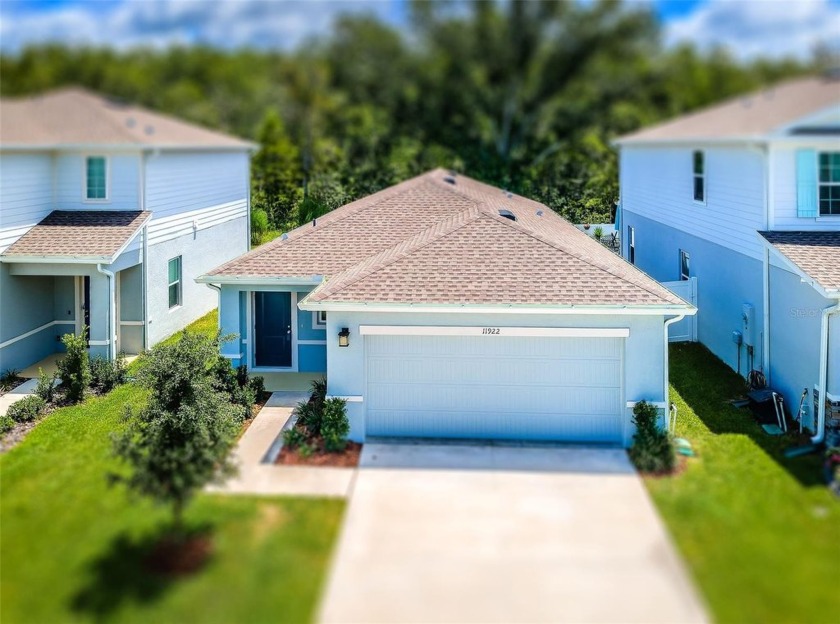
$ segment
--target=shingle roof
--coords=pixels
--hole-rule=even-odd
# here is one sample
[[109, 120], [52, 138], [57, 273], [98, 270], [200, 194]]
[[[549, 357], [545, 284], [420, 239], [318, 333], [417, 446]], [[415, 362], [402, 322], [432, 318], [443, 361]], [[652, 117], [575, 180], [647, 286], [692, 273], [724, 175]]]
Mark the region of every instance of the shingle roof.
[[770, 232], [760, 232], [761, 236], [827, 291], [840, 291], [840, 231], [774, 231]]
[[[688, 304], [541, 204], [459, 175], [454, 177], [443, 170], [437, 169], [352, 203], [294, 231], [211, 271], [201, 281], [284, 279], [324, 276], [326, 281], [308, 296], [310, 301], [457, 304], [684, 306]], [[517, 217], [515, 222], [499, 215], [499, 210], [507, 210]]]
[[837, 107], [840, 112], [840, 81], [826, 78], [812, 77], [786, 82], [749, 95], [736, 97], [719, 104], [649, 127], [619, 138], [617, 142], [621, 144], [691, 140], [764, 137], [798, 120], [831, 107]]
[[251, 148], [252, 144], [237, 138], [138, 107], [95, 94], [79, 88], [65, 88], [30, 97], [0, 99], [0, 147], [53, 148], [57, 146], [116, 146], [247, 149]]
[[86, 258], [93, 262], [111, 262], [125, 244], [131, 240], [152, 215], [149, 211], [106, 211], [90, 210], [88, 211], [54, 211], [27, 232], [2, 254], [4, 259], [11, 260], [33, 257]]

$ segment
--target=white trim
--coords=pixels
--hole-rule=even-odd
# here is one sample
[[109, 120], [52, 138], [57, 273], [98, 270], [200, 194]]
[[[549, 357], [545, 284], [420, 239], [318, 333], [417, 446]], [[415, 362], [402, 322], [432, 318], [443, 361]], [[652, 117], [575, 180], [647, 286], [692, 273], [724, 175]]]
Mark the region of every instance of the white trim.
[[307, 311], [321, 310], [337, 312], [399, 313], [482, 314], [526, 314], [563, 315], [603, 315], [658, 316], [679, 314], [692, 315], [697, 314], [697, 308], [686, 304], [676, 304], [664, 306], [620, 306], [552, 305], [538, 306], [459, 304], [372, 304], [358, 303], [312, 302], [305, 299], [298, 304], [301, 309]]
[[299, 345], [324, 345], [328, 344], [326, 340], [298, 340], [297, 343]]
[[221, 356], [228, 359], [242, 359], [244, 356], [244, 354], [240, 352], [240, 353], [236, 354], [220, 353]]
[[110, 345], [110, 341], [108, 340], [89, 340], [88, 342], [90, 346], [106, 346]]
[[325, 399], [341, 399], [347, 402], [352, 403], [361, 403], [364, 401], [364, 397], [360, 395], [328, 395]]
[[120, 325], [131, 326], [142, 326], [146, 324], [142, 321], [120, 321], [119, 323]]
[[[91, 152], [82, 154], [82, 171], [83, 175], [82, 194], [82, 203], [87, 204], [107, 204], [111, 203], [111, 198], [110, 194], [111, 186], [111, 160], [109, 155], [100, 153]], [[102, 158], [105, 162], [105, 198], [88, 198], [88, 174], [87, 167], [89, 158]]]
[[319, 285], [323, 280], [323, 276], [318, 275], [314, 275], [310, 277], [262, 277], [256, 278], [244, 276], [240, 277], [223, 276], [205, 275], [195, 278], [196, 283], [209, 283], [222, 285], [257, 286], [300, 286]]
[[0, 349], [4, 348], [19, 341], [29, 337], [52, 326], [58, 325], [75, 324], [75, 321], [65, 321], [67, 320], [58, 321], [54, 320], [34, 329], [3, 342], [0, 345]]
[[128, 152], [135, 153], [140, 149], [146, 151], [183, 151], [212, 152], [216, 151], [253, 152], [259, 148], [259, 144], [243, 141], [241, 145], [232, 146], [228, 145], [186, 144], [148, 144], [104, 145], [93, 143], [61, 144], [50, 143], [32, 144], [6, 144], [2, 146], [3, 151], [54, 151], [58, 148], [67, 151], [86, 151], [92, 154], [96, 150], [101, 150], [96, 155], [103, 153], [123, 153]]
[[[327, 326], [326, 318], [326, 311], [322, 310], [312, 311], [312, 330], [326, 330], [326, 324]], [[325, 318], [323, 322], [320, 321], [319, 316], [323, 313], [325, 316]]]
[[362, 335], [413, 336], [485, 336], [489, 338], [500, 337], [586, 337], [625, 338], [629, 337], [630, 332], [629, 328], [587, 328], [571, 327], [567, 328], [545, 327], [517, 327], [459, 326], [383, 326], [361, 325], [358, 332]]
[[[297, 297], [298, 293], [295, 291], [250, 291], [247, 299], [248, 303], [248, 316], [250, 320], [250, 335], [254, 337], [254, 341], [246, 344], [248, 355], [248, 361], [251, 369], [255, 371], [272, 372], [298, 372], [298, 351], [297, 312]], [[255, 327], [255, 318], [253, 301], [257, 292], [289, 292], [291, 311], [290, 325], [292, 337], [291, 352], [291, 366], [287, 367], [263, 366], [257, 366], [255, 362], [255, 352], [254, 347], [256, 342]]]
[[57, 320], [52, 322], [56, 325], [75, 325], [75, 321], [73, 320]]

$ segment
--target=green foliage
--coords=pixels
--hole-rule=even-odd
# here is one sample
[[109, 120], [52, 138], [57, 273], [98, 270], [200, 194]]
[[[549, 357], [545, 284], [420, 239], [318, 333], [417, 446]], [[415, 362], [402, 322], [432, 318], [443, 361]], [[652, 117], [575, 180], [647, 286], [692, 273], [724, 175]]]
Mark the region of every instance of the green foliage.
[[0, 388], [4, 391], [9, 389], [17, 382], [22, 379], [19, 376], [19, 371], [13, 368], [9, 368], [4, 371], [0, 377]]
[[321, 425], [321, 434], [323, 438], [325, 449], [329, 452], [339, 452], [343, 451], [346, 445], [350, 428], [349, 421], [346, 410], [346, 400], [337, 398], [330, 398], [325, 400], [323, 407], [323, 413]]
[[36, 395], [29, 395], [17, 401], [10, 406], [7, 411], [7, 416], [16, 422], [29, 422], [35, 420], [42, 414], [46, 407], [46, 402], [40, 397]]
[[602, 239], [603, 235], [603, 229], [601, 226], [597, 226], [594, 230], [593, 235], [595, 239], [599, 241]]
[[255, 400], [260, 401], [265, 393], [266, 394], [264, 377], [260, 376], [252, 376], [248, 383], [251, 389], [254, 393]]
[[253, 208], [251, 212], [251, 245], [255, 247], [263, 243], [265, 238], [270, 231], [270, 227], [268, 214], [263, 208]]
[[35, 395], [38, 396], [47, 403], [52, 403], [55, 395], [55, 383], [58, 378], [58, 371], [54, 372], [52, 376], [46, 374], [46, 372], [39, 368], [39, 375], [37, 384], [35, 390]]
[[252, 416], [252, 409], [257, 397], [256, 390], [250, 385], [246, 366], [242, 365], [234, 369], [230, 361], [224, 357], [218, 355], [213, 369], [214, 385], [216, 389], [226, 394], [231, 402], [242, 407], [241, 413], [243, 422]]
[[87, 348], [87, 335], [90, 328], [84, 327], [82, 333], [77, 336], [71, 333], [65, 334], [60, 338], [66, 349], [66, 355], [58, 361], [58, 368], [61, 384], [66, 390], [67, 400], [72, 403], [77, 403], [84, 400], [92, 379]]
[[91, 383], [91, 387], [102, 393], [110, 392], [113, 388], [126, 382], [127, 374], [127, 367], [124, 353], [120, 352], [113, 361], [97, 356], [90, 361]]
[[258, 131], [259, 150], [254, 154], [252, 165], [252, 203], [257, 212], [264, 212], [266, 219], [264, 232], [268, 231], [268, 221], [278, 225], [290, 223], [302, 195], [301, 186], [300, 156], [297, 148], [286, 133], [283, 121], [274, 108], [267, 111]]
[[668, 432], [659, 428], [657, 408], [652, 404], [642, 400], [636, 404], [633, 411], [633, 423], [636, 427], [636, 431], [633, 437], [633, 445], [629, 451], [629, 456], [638, 470], [648, 473], [671, 473], [676, 465], [676, 454], [672, 440]]
[[7, 414], [0, 416], [0, 435], [4, 434], [13, 429], [16, 423], [14, 419]]
[[293, 427], [283, 432], [283, 443], [288, 449], [292, 450], [300, 447], [306, 443], [306, 434], [297, 427]]
[[301, 402], [295, 407], [295, 411], [297, 418], [297, 424], [303, 427], [310, 437], [316, 437], [320, 435], [321, 430], [322, 408], [317, 407], [313, 401], [312, 400]]

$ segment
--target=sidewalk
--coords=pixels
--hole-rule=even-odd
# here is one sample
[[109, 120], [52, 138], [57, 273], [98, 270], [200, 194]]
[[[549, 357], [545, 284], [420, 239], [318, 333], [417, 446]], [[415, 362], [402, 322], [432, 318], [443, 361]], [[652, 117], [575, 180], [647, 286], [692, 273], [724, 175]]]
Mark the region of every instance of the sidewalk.
[[28, 380], [0, 397], [0, 416], [5, 415], [12, 404], [24, 398], [33, 394], [37, 385], [38, 381], [37, 379], [28, 379]]
[[345, 468], [295, 466], [282, 466], [274, 464], [282, 445], [282, 430], [291, 426], [292, 410], [297, 403], [308, 399], [310, 393], [286, 391], [274, 393], [243, 435], [233, 453], [234, 460], [239, 467], [239, 474], [222, 485], [208, 488], [211, 492], [234, 494], [263, 495], [287, 495], [337, 497], [347, 498], [356, 470], [355, 468]]

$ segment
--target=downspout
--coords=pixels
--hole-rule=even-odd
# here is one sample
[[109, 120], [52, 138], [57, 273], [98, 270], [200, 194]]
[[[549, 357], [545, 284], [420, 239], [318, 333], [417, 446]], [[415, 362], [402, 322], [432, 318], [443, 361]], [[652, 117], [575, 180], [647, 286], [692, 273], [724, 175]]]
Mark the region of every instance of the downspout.
[[114, 273], [103, 268], [101, 264], [97, 264], [97, 271], [107, 277], [109, 281], [109, 304], [108, 324], [109, 338], [108, 342], [109, 348], [109, 360], [116, 360], [116, 334], [115, 330], [116, 324], [115, 285], [115, 277]]
[[[141, 278], [142, 282], [141, 293], [141, 302], [143, 314], [143, 350], [150, 348], [149, 339], [148, 290], [148, 240], [149, 226], [147, 222], [142, 231], [142, 255]], [[145, 187], [146, 179], [146, 168], [147, 152], [143, 151], [140, 157], [139, 186], [139, 208], [142, 212], [146, 210], [146, 191]]]
[[827, 379], [829, 324], [829, 319], [831, 315], [840, 312], [840, 298], [835, 304], [823, 309], [821, 317], [820, 350], [820, 363], [818, 387], [820, 392], [815, 434], [810, 440], [815, 444], [823, 443], [825, 432], [825, 406], [827, 398]]
[[770, 252], [769, 248], [765, 246], [763, 250], [763, 319], [762, 352], [762, 372], [769, 387], [771, 378], [770, 371], [770, 289], [770, 260], [769, 256]]
[[664, 322], [664, 347], [663, 370], [663, 400], [667, 406], [669, 402], [669, 326], [684, 319], [686, 315], [685, 314], [681, 314], [672, 318], [668, 319]]
[[217, 291], [218, 295], [218, 300], [217, 308], [219, 311], [217, 323], [219, 329], [221, 329], [221, 287], [211, 283], [205, 283], [207, 287]]

